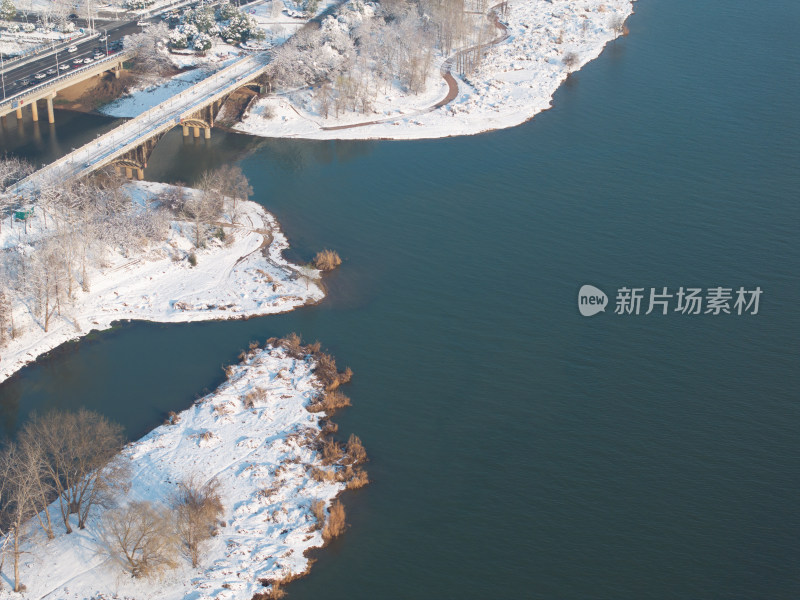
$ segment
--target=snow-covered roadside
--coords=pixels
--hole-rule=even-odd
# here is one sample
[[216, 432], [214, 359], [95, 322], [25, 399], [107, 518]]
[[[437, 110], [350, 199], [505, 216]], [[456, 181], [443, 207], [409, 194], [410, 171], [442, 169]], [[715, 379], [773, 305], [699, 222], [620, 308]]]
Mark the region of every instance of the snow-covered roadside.
[[[571, 71], [576, 71], [599, 55], [607, 43], [619, 35], [614, 22], [626, 19], [633, 11], [633, 0], [510, 0], [507, 13], [500, 19], [507, 27], [508, 39], [490, 49], [478, 70], [465, 79], [457, 76], [459, 95], [445, 107], [419, 114], [419, 97], [412, 94], [392, 96], [375, 100], [376, 112], [364, 115], [348, 115], [346, 119], [322, 118], [309, 95], [274, 96], [257, 101], [236, 130], [265, 137], [292, 137], [312, 139], [420, 139], [472, 134], [519, 125], [550, 107], [553, 95]], [[430, 73], [427, 94], [432, 87], [442, 89], [437, 64]], [[324, 128], [382, 120], [389, 119], [377, 124], [341, 129]], [[569, 67], [564, 59], [574, 52], [574, 61]], [[408, 116], [393, 118], [399, 112]]]
[[[317, 283], [319, 272], [288, 263], [281, 254], [289, 245], [275, 218], [254, 202], [241, 202], [236, 226], [225, 228], [227, 243], [213, 238], [208, 247], [196, 252], [197, 265], [192, 267], [186, 259], [192, 249], [191, 228], [185, 223], [173, 222], [168, 238], [164, 243], [152, 245], [140, 255], [126, 257], [116, 253], [108, 255], [105, 267], [90, 273], [91, 291], [74, 290], [76, 300], [61, 309], [61, 316], [53, 316], [47, 333], [28, 308], [15, 302], [14, 319], [18, 335], [0, 351], [0, 383], [42, 354], [68, 341], [81, 337], [90, 331], [108, 329], [113, 322], [126, 319], [177, 322], [240, 318], [283, 312], [323, 299], [324, 292]], [[37, 215], [27, 237], [21, 233], [22, 225], [17, 223], [13, 229], [3, 224], [0, 247], [8, 251], [21, 248], [37, 236], [36, 223], [41, 217]], [[141, 182], [134, 184], [139, 201], [168, 187], [164, 184]]]
[[274, 346], [249, 351], [241, 364], [228, 368], [228, 380], [216, 390], [173, 418], [173, 424], [164, 424], [125, 448], [122, 456], [130, 460], [133, 473], [130, 490], [117, 502], [142, 501], [165, 504], [177, 489], [177, 483], [195, 477], [201, 484], [215, 478], [218, 482], [224, 509], [217, 535], [209, 540], [196, 570], [186, 561], [159, 580], [134, 579], [95, 552], [95, 525], [102, 509], [98, 508], [85, 529], [64, 535], [57, 503], [50, 505], [56, 537], [49, 542], [33, 519], [30, 553], [22, 556], [21, 578], [27, 589], [21, 596], [10, 591], [11, 585], [5, 585], [0, 597], [33, 599], [144, 598], [152, 600], [206, 599], [249, 600], [254, 594], [266, 592], [268, 582], [289, 580], [306, 572], [311, 564], [303, 553], [324, 543], [321, 527], [313, 513], [312, 503], [320, 501], [327, 507], [348, 484], [339, 477], [322, 477], [319, 473], [345, 473], [355, 461], [346, 455], [333, 465], [320, 451], [323, 412], [311, 412], [306, 408], [323, 393], [323, 377], [315, 370], [320, 363], [314, 356]]

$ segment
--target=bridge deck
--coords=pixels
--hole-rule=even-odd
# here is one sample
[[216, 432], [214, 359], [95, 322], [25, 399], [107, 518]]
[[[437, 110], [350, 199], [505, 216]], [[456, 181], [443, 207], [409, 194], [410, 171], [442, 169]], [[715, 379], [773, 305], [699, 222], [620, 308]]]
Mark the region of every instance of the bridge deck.
[[237, 89], [251, 82], [264, 72], [269, 60], [269, 54], [262, 52], [243, 58], [134, 118], [102, 136], [39, 170], [12, 187], [8, 192], [20, 195], [30, 195], [47, 183], [84, 175], [111, 163], [116, 159], [147, 141], [180, 124], [182, 119], [188, 119], [191, 114], [226, 96]]

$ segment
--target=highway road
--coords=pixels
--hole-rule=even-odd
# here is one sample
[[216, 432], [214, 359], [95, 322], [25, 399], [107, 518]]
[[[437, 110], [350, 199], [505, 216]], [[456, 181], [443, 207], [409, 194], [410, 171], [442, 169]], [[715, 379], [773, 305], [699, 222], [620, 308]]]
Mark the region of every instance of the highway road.
[[[76, 49], [73, 53], [64, 48], [55, 53], [49, 53], [28, 63], [4, 69], [0, 82], [4, 87], [4, 91], [0, 90], [0, 97], [4, 98], [9, 97], [24, 91], [28, 86], [23, 85], [24, 80], [30, 81], [30, 85], [43, 82], [56, 76], [56, 67], [63, 74], [69, 71], [61, 65], [67, 65], [71, 68], [75, 66], [75, 59], [84, 60], [98, 54], [106, 55], [106, 43], [109, 50], [118, 45], [123, 37], [132, 33], [139, 33], [143, 29], [134, 22], [114, 22], [107, 30], [108, 40], [103, 40], [104, 32], [100, 32], [100, 37], [75, 41], [74, 45]], [[45, 74], [44, 78], [36, 79], [36, 74]], [[156, 22], [157, 18], [152, 18], [149, 22]]]

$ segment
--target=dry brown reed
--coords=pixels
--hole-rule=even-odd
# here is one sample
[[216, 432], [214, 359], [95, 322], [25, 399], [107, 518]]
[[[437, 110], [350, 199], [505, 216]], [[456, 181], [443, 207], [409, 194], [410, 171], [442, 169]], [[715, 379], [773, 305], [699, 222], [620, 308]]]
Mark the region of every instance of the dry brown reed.
[[321, 271], [330, 271], [341, 265], [342, 261], [340, 257], [336, 251], [326, 249], [317, 253], [314, 259], [314, 266]]
[[349, 458], [352, 462], [352, 464], [360, 464], [367, 461], [367, 454], [359, 437], [354, 434], [351, 434], [347, 442], [346, 453]]
[[345, 513], [343, 505], [338, 500], [333, 502], [330, 509], [327, 521], [323, 530], [323, 538], [327, 541], [342, 534], [346, 528], [346, 524]]

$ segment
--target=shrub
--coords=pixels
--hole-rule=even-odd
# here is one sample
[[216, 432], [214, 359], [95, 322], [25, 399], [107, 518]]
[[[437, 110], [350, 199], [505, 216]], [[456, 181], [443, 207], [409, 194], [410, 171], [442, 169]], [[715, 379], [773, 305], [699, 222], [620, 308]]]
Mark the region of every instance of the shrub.
[[97, 553], [114, 561], [135, 578], [145, 578], [158, 576], [166, 570], [177, 567], [178, 541], [174, 535], [169, 513], [162, 508], [158, 508], [150, 502], [132, 502], [127, 506], [106, 511], [100, 521], [97, 542]]
[[316, 529], [321, 529], [324, 527], [326, 519], [325, 510], [325, 505], [324, 501], [320, 500], [314, 500], [311, 505], [311, 510], [317, 522]]
[[330, 271], [341, 265], [342, 261], [340, 257], [336, 251], [326, 249], [317, 253], [314, 259], [314, 266], [321, 271]]
[[258, 388], [258, 387], [248, 392], [245, 396], [243, 401], [245, 408], [251, 409], [254, 408], [257, 402], [262, 402], [266, 401], [267, 397], [267, 390], [263, 388]]
[[338, 461], [342, 458], [343, 454], [341, 446], [332, 439], [328, 439], [323, 444], [322, 448], [323, 464], [328, 465]]
[[337, 390], [326, 392], [322, 395], [314, 402], [306, 406], [306, 409], [310, 412], [314, 413], [324, 411], [329, 414], [340, 408], [352, 405], [351, 404], [350, 398]]
[[330, 482], [336, 481], [336, 471], [321, 469], [317, 467], [313, 467], [311, 473], [311, 477], [316, 481], [321, 483]]
[[315, 373], [323, 385], [328, 389], [333, 389], [339, 385], [339, 373], [338, 373], [335, 361], [332, 356], [326, 353], [321, 353], [316, 357], [317, 363], [315, 369]]
[[190, 252], [187, 258], [189, 264], [193, 267], [197, 265], [197, 257], [194, 251]]
[[346, 453], [351, 460], [353, 464], [360, 464], [367, 461], [367, 455], [365, 450], [359, 437], [354, 434], [351, 434], [347, 443]]
[[564, 55], [562, 60], [564, 65], [567, 66], [570, 71], [579, 63], [579, 57], [576, 52], [570, 51]]
[[322, 423], [321, 435], [326, 435], [336, 433], [338, 430], [338, 424], [333, 422], [328, 419], [320, 423]]
[[362, 469], [355, 469], [352, 476], [347, 483], [347, 489], [357, 489], [363, 487], [369, 483], [368, 477], [366, 471]]
[[329, 413], [341, 408], [346, 407], [351, 405], [350, 398], [337, 390], [335, 391], [326, 392], [324, 396], [323, 403], [325, 410]]
[[167, 414], [166, 424], [173, 425], [175, 425], [180, 422], [180, 416], [174, 411], [169, 411], [168, 416]]
[[173, 499], [176, 518], [176, 530], [180, 539], [184, 553], [191, 561], [193, 567], [197, 567], [199, 562], [202, 544], [212, 536], [218, 519], [223, 512], [223, 508], [219, 491], [220, 487], [218, 481], [213, 479], [202, 485], [193, 477], [186, 481], [179, 483], [179, 489]]
[[278, 600], [283, 598], [286, 596], [286, 592], [282, 588], [282, 583], [279, 579], [271, 581], [264, 579], [258, 581], [265, 587], [269, 585], [270, 589], [265, 592], [257, 593], [252, 596], [251, 600]]
[[338, 501], [334, 501], [330, 509], [327, 521], [323, 530], [323, 538], [327, 541], [342, 534], [345, 531], [346, 527], [345, 513], [343, 505]]
[[283, 347], [286, 348], [289, 353], [293, 355], [303, 355], [302, 346], [302, 340], [301, 336], [293, 332], [286, 336], [283, 341]]

